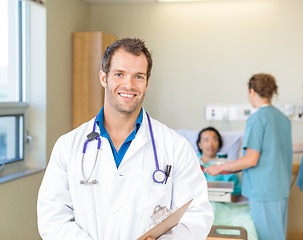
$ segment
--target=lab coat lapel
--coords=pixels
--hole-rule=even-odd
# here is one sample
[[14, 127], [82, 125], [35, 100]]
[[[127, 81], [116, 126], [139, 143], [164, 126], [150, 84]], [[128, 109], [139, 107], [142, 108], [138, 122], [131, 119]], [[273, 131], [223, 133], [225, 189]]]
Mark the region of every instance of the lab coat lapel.
[[[135, 138], [130, 145], [121, 163], [128, 161], [128, 159], [132, 158], [133, 155], [141, 148], [146, 144], [149, 142], [151, 142], [151, 139], [149, 129], [148, 122], [145, 111], [143, 113], [143, 117], [141, 126], [138, 132], [137, 133]], [[154, 136], [156, 139], [155, 135]]]
[[117, 173], [117, 169], [112, 151], [109, 141], [107, 138], [101, 137], [101, 147], [100, 151], [101, 153], [99, 156], [99, 160], [101, 169], [105, 170], [107, 172], [103, 175], [109, 176], [108, 177], [112, 175], [112, 176], [116, 174]]

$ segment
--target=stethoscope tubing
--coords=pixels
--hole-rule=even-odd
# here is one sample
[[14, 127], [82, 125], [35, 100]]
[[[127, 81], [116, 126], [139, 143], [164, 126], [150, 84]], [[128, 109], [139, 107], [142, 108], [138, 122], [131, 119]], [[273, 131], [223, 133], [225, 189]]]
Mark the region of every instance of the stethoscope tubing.
[[101, 142], [100, 135], [95, 131], [96, 127], [96, 122], [97, 118], [95, 118], [94, 123], [93, 129], [91, 133], [88, 136], [87, 134], [87, 138], [83, 146], [83, 148], [82, 153], [85, 154], [86, 152], [87, 145], [89, 142], [94, 140], [97, 139], [98, 141], [97, 149], [100, 150], [101, 146]]
[[[99, 153], [101, 146], [101, 141], [100, 136], [96, 131], [95, 133], [96, 123], [96, 119], [98, 118], [95, 118], [93, 129], [93, 131], [88, 135], [86, 140], [83, 146], [81, 164], [81, 169], [83, 178], [84, 179], [80, 181], [80, 184], [94, 184], [98, 182], [95, 180], [90, 181], [90, 177], [91, 178], [95, 168], [97, 161]], [[91, 172], [88, 178], [85, 177], [84, 170], [84, 158], [86, 151], [88, 143], [96, 139], [98, 142], [97, 147], [97, 151], [93, 167]]]
[[[94, 184], [98, 182], [95, 180], [89, 181], [93, 174], [96, 164], [100, 148], [101, 148], [101, 141], [99, 133], [96, 132], [96, 124], [97, 116], [94, 121], [93, 129], [91, 133], [88, 135], [86, 140], [84, 143], [82, 151], [81, 169], [82, 171], [83, 180], [80, 181], [80, 184]], [[94, 140], [98, 140], [97, 151], [94, 164], [91, 172], [89, 177], [85, 179], [84, 168], [84, 157], [86, 152], [87, 146], [89, 142], [93, 141]], [[154, 137], [151, 123], [150, 118], [147, 112], [146, 113], [146, 114], [148, 122], [150, 134], [152, 143], [156, 169], [153, 173], [153, 181], [157, 183], [162, 183], [166, 182], [167, 177], [165, 172], [164, 171], [159, 169], [159, 165], [158, 161], [157, 154]]]
[[[155, 143], [152, 127], [151, 123], [150, 118], [147, 112], [146, 113], [147, 119], [148, 121], [150, 134], [152, 143], [154, 156], [156, 169], [153, 173], [153, 178], [154, 182], [158, 183], [162, 183], [165, 182], [167, 176], [166, 175], [164, 171], [159, 169], [159, 165], [158, 161], [156, 148]], [[157, 177], [158, 179], [157, 175], [159, 175], [160, 172], [160, 176], [158, 180]]]
[[156, 170], [159, 170], [159, 166], [158, 161], [156, 148], [153, 134], [152, 126], [150, 120], [149, 115], [146, 113], [148, 121], [150, 134], [151, 136], [152, 143], [154, 156], [156, 168]]

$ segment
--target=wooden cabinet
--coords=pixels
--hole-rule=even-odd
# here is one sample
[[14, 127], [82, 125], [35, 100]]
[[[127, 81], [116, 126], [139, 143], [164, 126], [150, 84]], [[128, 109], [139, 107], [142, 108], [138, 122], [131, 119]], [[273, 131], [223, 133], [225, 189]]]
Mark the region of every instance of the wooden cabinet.
[[104, 89], [101, 85], [99, 79], [99, 73], [103, 54], [108, 46], [118, 38], [108, 33], [100, 32], [74, 32], [72, 36], [73, 49], [72, 64], [73, 89], [72, 110], [72, 124], [73, 128], [77, 127], [97, 115], [104, 103]]

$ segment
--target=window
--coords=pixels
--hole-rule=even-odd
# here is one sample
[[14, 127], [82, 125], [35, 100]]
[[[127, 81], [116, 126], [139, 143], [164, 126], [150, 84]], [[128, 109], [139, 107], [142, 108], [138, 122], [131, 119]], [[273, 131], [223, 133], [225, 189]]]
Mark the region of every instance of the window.
[[6, 161], [5, 163], [13, 162], [15, 161], [22, 160], [23, 158], [23, 143], [22, 139], [24, 138], [23, 129], [24, 129], [23, 120], [24, 116], [22, 115], [14, 115], [10, 116], [2, 116], [1, 118], [0, 135], [0, 143], [1, 145], [0, 154], [2, 161]]
[[[42, 128], [42, 134], [35, 135], [35, 140], [44, 142], [45, 134], [43, 130], [45, 127], [45, 111], [41, 111], [41, 107], [45, 110], [45, 99], [39, 97], [45, 88], [46, 82], [46, 69], [45, 65], [46, 61], [46, 42], [45, 38], [46, 26], [45, 22], [46, 15], [44, 6], [35, 2], [14, 0], [0, 0], [0, 30], [1, 34], [0, 43], [0, 143], [0, 182], [10, 180], [36, 171], [45, 165], [44, 157], [45, 153], [41, 155], [39, 161], [35, 156], [42, 151], [45, 151], [45, 147], [38, 150], [33, 149], [32, 137], [28, 134], [38, 132], [37, 128]], [[30, 123], [35, 121], [35, 126]]]
[[22, 29], [19, 23], [22, 16], [21, 12], [19, 11], [21, 3], [17, 1], [4, 0], [0, 0], [0, 31], [3, 37], [0, 40], [0, 52], [2, 53], [0, 56], [0, 100], [2, 107], [2, 113], [0, 117], [0, 160], [2, 164], [22, 160], [24, 159], [23, 150], [23, 143], [24, 129], [23, 120], [24, 116], [22, 112], [17, 111], [13, 114], [9, 115], [3, 111], [3, 107], [8, 105], [3, 103], [13, 102], [15, 103], [24, 102], [22, 91], [22, 79], [21, 74], [22, 72], [21, 61], [22, 56], [21, 51], [22, 49], [20, 45], [22, 42]]
[[11, 0], [0, 0], [0, 30], [1, 34], [0, 43], [0, 99], [1, 102], [14, 102], [22, 100], [20, 95], [21, 89], [20, 90], [21, 85], [19, 81], [19, 75], [21, 72], [19, 67], [20, 51], [21, 50], [19, 44], [20, 40], [20, 33], [19, 20], [21, 16], [19, 13], [19, 7], [18, 1]]

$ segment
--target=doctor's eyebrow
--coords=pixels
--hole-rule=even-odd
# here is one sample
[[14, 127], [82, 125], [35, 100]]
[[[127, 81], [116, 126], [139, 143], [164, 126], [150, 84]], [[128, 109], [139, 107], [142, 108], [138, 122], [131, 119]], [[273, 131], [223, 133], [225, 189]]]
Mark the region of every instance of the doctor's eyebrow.
[[135, 74], [139, 75], [142, 75], [146, 76], [147, 75], [146, 72], [138, 72]]
[[[115, 69], [111, 70], [112, 74], [115, 74], [120, 73], [124, 74], [127, 72], [124, 70]], [[147, 77], [147, 73], [145, 72], [137, 72], [132, 75], [136, 76], [139, 75], [146, 77]]]

